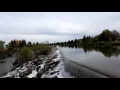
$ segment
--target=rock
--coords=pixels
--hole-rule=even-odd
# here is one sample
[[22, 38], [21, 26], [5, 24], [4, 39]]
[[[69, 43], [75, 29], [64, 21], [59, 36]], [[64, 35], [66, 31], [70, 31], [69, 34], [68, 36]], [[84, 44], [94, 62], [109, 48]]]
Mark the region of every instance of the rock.
[[35, 65], [38, 63], [35, 61], [32, 62], [34, 66]]
[[45, 73], [47, 69], [43, 68], [37, 73], [36, 78], [41, 78], [41, 76]]
[[15, 75], [12, 75], [11, 78], [15, 78]]
[[38, 66], [36, 69], [37, 73], [41, 67], [42, 66]]
[[37, 64], [38, 65], [42, 64], [42, 61], [38, 61]]
[[30, 64], [25, 67], [29, 69], [30, 68], [32, 70], [33, 65], [31, 64]]
[[51, 77], [54, 78], [58, 78], [58, 76], [53, 76], [55, 77]]
[[42, 63], [44, 61], [42, 60], [37, 60], [37, 61]]
[[58, 65], [60, 61], [54, 61], [54, 64], [57, 65]]
[[49, 65], [45, 65], [44, 68], [47, 72], [49, 69], [51, 69], [51, 66]]
[[60, 71], [54, 71], [49, 74], [52, 75], [59, 72]]
[[57, 62], [54, 61], [48, 64], [47, 65], [51, 66], [51, 70], [52, 70], [58, 65], [60, 61], [55, 61]]
[[19, 76], [21, 78], [25, 77], [25, 74], [24, 73], [20, 73]]
[[57, 54], [53, 55], [52, 59], [53, 59], [57, 58]]
[[1, 62], [0, 60], [0, 63], [4, 63], [6, 62], [2, 60]]
[[16, 66], [18, 63], [18, 61], [15, 61], [13, 64], [13, 66]]
[[23, 64], [21, 64], [20, 67], [21, 69], [23, 66]]
[[23, 78], [32, 73], [32, 71], [30, 67], [28, 70], [19, 74], [19, 77], [22, 78]]
[[28, 65], [30, 63], [28, 62], [25, 64]]
[[49, 57], [48, 55], [48, 60], [52, 60], [52, 55], [50, 55]]
[[20, 61], [16, 60], [13, 64], [13, 67], [16, 68], [22, 65]]
[[38, 57], [38, 59], [37, 57], [38, 61], [41, 61], [45, 59], [43, 58]]
[[53, 61], [49, 63], [44, 64], [46, 65], [44, 66], [48, 68], [46, 69], [52, 69], [58, 65], [60, 61], [55, 61], [57, 62]]
[[45, 75], [49, 74], [49, 71], [47, 71], [44, 73]]
[[16, 69], [14, 68], [10, 71], [14, 71]]
[[49, 60], [44, 63], [47, 64], [51, 62], [51, 60]]
[[36, 78], [42, 78], [40, 77], [44, 74], [42, 72], [38, 72], [36, 76]]
[[48, 65], [49, 65], [49, 66], [54, 64], [54, 61], [50, 62], [45, 64]]
[[60, 63], [60, 60], [55, 62], [56, 64]]
[[10, 77], [4, 77], [7, 78], [12, 78]]
[[32, 64], [36, 66], [40, 65], [41, 63], [42, 65], [42, 61], [33, 61]]
[[24, 77], [22, 78], [29, 78], [26, 76]]

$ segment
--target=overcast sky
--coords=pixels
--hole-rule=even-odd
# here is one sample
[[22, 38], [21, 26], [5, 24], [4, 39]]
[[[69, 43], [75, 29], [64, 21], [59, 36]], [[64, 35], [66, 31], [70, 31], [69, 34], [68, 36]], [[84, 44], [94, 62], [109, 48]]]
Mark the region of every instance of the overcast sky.
[[37, 42], [35, 41], [42, 42], [48, 40], [49, 42], [66, 41], [70, 39], [81, 38], [84, 36], [82, 35], [87, 35], [94, 36], [101, 33], [104, 29], [108, 29], [112, 30], [115, 29], [120, 32], [120, 13], [118, 12], [0, 12], [0, 40], [4, 40], [4, 41], [8, 42], [12, 39], [26, 39], [27, 41], [31, 40], [33, 42]]

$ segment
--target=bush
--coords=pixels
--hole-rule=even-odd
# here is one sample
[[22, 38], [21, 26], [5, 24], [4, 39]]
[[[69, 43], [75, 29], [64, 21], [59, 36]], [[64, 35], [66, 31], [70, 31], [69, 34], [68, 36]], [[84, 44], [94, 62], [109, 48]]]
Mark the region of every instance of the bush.
[[120, 45], [120, 42], [118, 41], [116, 42], [112, 42], [109, 44], [114, 45]]
[[23, 63], [30, 60], [33, 60], [39, 56], [37, 55], [48, 55], [50, 53], [51, 49], [51, 47], [47, 45], [45, 45], [41, 44], [43, 45], [34, 45], [30, 48], [28, 47], [24, 47], [19, 50], [21, 51], [16, 52], [16, 58], [18, 62], [19, 63]]
[[34, 50], [35, 55], [48, 55], [51, 50], [51, 47], [47, 45], [42, 44], [40, 45], [34, 45], [32, 48], [33, 52]]
[[31, 49], [27, 47], [23, 47], [20, 51], [19, 55], [21, 60], [31, 60], [33, 58], [33, 54]]

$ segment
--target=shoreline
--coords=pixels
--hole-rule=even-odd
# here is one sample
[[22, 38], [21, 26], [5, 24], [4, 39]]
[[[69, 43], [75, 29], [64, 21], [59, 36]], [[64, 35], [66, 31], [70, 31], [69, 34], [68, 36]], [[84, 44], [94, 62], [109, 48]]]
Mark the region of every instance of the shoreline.
[[54, 47], [51, 53], [49, 53], [51, 54], [47, 56], [41, 55], [39, 55], [38, 59], [37, 59], [30, 61], [27, 62], [22, 64], [21, 66], [16, 68], [13, 70], [9, 72], [4, 76], [0, 77], [1, 78], [69, 78], [73, 76], [70, 76], [66, 71], [65, 73], [64, 67], [64, 63], [63, 65], [62, 59], [58, 46], [56, 47]]

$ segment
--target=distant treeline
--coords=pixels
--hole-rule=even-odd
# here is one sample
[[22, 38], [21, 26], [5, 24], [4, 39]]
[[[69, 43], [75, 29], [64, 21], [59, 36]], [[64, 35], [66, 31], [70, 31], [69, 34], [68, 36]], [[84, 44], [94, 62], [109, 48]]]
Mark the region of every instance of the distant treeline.
[[27, 42], [25, 41], [27, 40], [11, 40], [6, 46], [5, 43], [6, 42], [0, 41], [0, 59], [2, 58], [6, 58], [4, 57], [9, 56], [16, 55], [17, 60], [26, 60], [24, 61], [28, 60], [32, 60], [34, 57], [34, 59], [38, 57], [38, 55], [48, 55], [50, 53], [51, 49], [51, 47], [48, 41], [43, 42], [39, 43], [38, 42], [34, 43], [30, 42], [31, 41]]
[[[108, 57], [112, 57], [113, 56], [118, 57], [120, 54], [120, 50], [119, 46], [107, 45], [108, 46], [103, 45], [105, 46], [99, 45], [88, 45], [84, 44], [86, 45], [65, 45], [60, 47], [67, 47], [76, 49], [80, 48], [78, 49], [83, 49], [85, 53], [90, 52], [96, 51], [97, 52], [101, 52], [104, 56]], [[107, 48], [107, 49], [106, 50], [106, 48]]]
[[26, 42], [26, 40], [22, 40], [24, 39], [20, 40], [12, 40], [6, 45], [5, 46], [5, 41], [0, 41], [0, 51], [8, 51], [12, 53], [13, 53], [18, 49], [20, 49], [24, 47], [30, 47], [28, 48], [38, 45], [49, 44], [49, 42], [48, 41], [42, 42], [38, 43], [40, 42], [33, 43], [29, 41], [30, 42]]
[[71, 40], [63, 42], [52, 43], [52, 44], [57, 45], [73, 44], [120, 44], [119, 42], [120, 40], [120, 33], [116, 30], [111, 31], [107, 29], [105, 30], [103, 30], [101, 34], [94, 36], [96, 37], [86, 36], [84, 34], [83, 38], [79, 39]]

